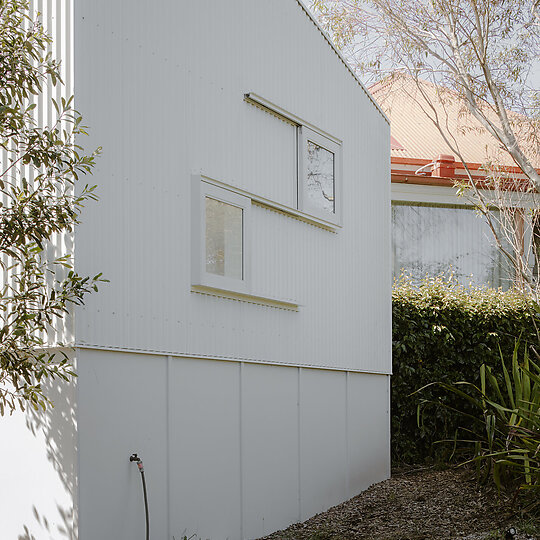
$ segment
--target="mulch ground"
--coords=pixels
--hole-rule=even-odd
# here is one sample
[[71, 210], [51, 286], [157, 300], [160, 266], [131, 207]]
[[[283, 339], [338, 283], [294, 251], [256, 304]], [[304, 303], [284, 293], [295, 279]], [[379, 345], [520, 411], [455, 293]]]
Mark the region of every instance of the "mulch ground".
[[461, 468], [439, 471], [430, 469], [418, 471], [399, 471], [393, 474], [391, 479], [374, 485], [361, 494], [302, 523], [294, 524], [285, 530], [277, 532], [260, 540], [446, 540], [454, 539], [483, 540], [505, 539], [505, 531], [513, 526], [518, 530], [514, 540], [539, 540], [540, 523], [532, 519], [518, 519], [508, 500], [501, 499], [493, 488], [479, 488], [472, 472]]

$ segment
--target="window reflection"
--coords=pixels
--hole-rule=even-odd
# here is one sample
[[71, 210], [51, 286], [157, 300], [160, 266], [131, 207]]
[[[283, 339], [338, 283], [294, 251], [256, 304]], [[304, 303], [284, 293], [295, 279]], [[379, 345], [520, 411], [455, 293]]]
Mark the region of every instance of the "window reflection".
[[329, 213], [335, 213], [335, 179], [334, 154], [322, 147], [308, 140], [307, 143], [307, 195], [311, 206], [325, 211]]
[[205, 197], [206, 217], [206, 272], [235, 279], [243, 279], [243, 242], [242, 233], [243, 209], [209, 197]]

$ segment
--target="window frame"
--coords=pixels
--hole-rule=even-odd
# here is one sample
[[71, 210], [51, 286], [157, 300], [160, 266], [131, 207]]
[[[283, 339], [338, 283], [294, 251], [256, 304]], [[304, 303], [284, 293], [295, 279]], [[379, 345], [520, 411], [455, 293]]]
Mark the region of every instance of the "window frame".
[[[298, 160], [297, 185], [298, 209], [305, 213], [338, 226], [342, 226], [342, 145], [332, 140], [318, 132], [304, 125], [297, 126], [298, 140], [298, 148], [297, 152]], [[308, 152], [308, 140], [313, 143], [330, 152], [334, 155], [334, 213], [329, 213], [310, 204], [307, 182]]]
[[[193, 175], [192, 180], [192, 286], [200, 286], [246, 294], [250, 293], [251, 283], [251, 250], [250, 241], [251, 219], [251, 202], [250, 198], [206, 182], [198, 175]], [[242, 279], [238, 279], [211, 273], [206, 270], [206, 197], [211, 198], [242, 209]]]

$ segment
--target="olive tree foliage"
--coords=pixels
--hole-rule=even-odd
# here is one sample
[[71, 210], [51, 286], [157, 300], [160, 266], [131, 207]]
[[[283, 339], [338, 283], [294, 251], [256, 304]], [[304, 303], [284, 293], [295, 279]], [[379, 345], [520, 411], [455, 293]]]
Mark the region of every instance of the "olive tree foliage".
[[0, 0], [0, 269], [2, 277], [0, 293], [0, 414], [31, 406], [44, 409], [51, 405], [44, 392], [43, 383], [60, 378], [66, 380], [74, 376], [73, 368], [66, 353], [57, 351], [65, 345], [55, 338], [54, 329], [63, 325], [70, 305], [82, 303], [85, 294], [96, 289], [101, 276], [83, 277], [75, 273], [69, 247], [61, 249], [60, 244], [67, 243], [84, 203], [95, 198], [95, 186], [86, 185], [75, 194], [75, 184], [81, 175], [89, 173], [94, 165], [94, 157], [99, 150], [86, 156], [74, 139], [85, 132], [81, 116], [72, 108], [72, 99], [51, 100], [55, 113], [53, 121], [46, 125], [37, 122], [38, 114], [47, 119], [46, 110], [39, 111], [41, 106], [50, 108], [44, 97], [43, 90], [62, 86], [60, 65], [49, 53], [51, 40], [25, 0]]
[[[416, 88], [415, 96], [425, 113], [438, 129], [450, 150], [462, 163], [468, 176], [467, 194], [485, 217], [494, 235], [495, 242], [514, 268], [519, 287], [534, 292], [538, 285], [538, 269], [532, 266], [523, 247], [523, 224], [515, 219], [515, 210], [523, 201], [516, 201], [516, 193], [527, 199], [529, 210], [526, 222], [533, 240], [530, 244], [540, 259], [540, 222], [534, 194], [540, 192], [540, 97], [536, 87], [540, 77], [540, 47], [540, 0], [312, 0], [312, 8], [319, 20], [357, 72], [370, 84], [385, 79], [414, 81]], [[498, 162], [484, 163], [487, 190], [478, 189], [461, 150], [458, 139], [448, 126], [445, 105], [451, 101], [460, 103], [460, 115], [468, 117], [466, 129], [487, 131], [493, 138], [494, 144], [509, 156], [521, 174], [512, 174]], [[426, 82], [437, 88], [436, 98], [425, 92]], [[494, 204], [502, 208], [499, 215], [489, 210]]]

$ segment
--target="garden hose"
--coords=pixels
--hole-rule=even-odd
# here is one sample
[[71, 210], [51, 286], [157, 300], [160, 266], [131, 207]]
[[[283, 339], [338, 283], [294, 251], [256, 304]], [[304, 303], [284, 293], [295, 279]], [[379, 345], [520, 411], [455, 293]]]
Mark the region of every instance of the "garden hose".
[[146, 540], [149, 540], [149, 513], [148, 506], [147, 491], [143, 463], [136, 453], [135, 453], [130, 456], [130, 462], [136, 462], [138, 468], [141, 475], [143, 490], [145, 511], [146, 529]]

